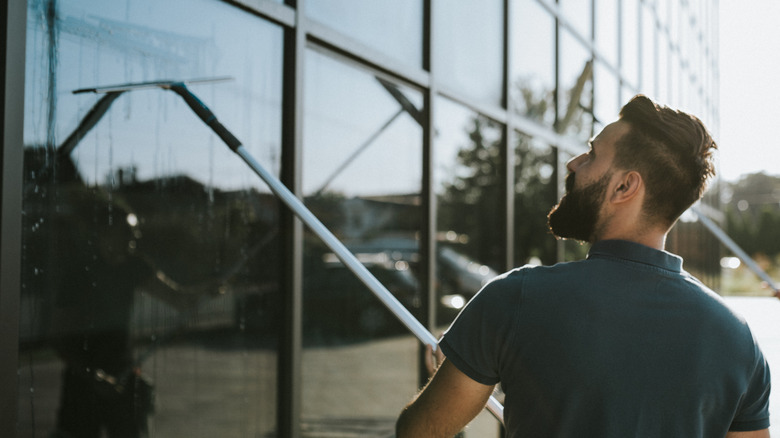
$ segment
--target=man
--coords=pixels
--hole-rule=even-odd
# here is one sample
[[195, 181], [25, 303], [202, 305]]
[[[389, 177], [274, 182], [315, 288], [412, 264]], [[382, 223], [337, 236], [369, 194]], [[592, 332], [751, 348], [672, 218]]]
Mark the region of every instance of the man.
[[506, 393], [504, 414], [508, 437], [768, 437], [769, 368], [745, 321], [728, 310], [719, 297], [682, 269], [682, 259], [663, 250], [668, 231], [683, 212], [700, 198], [713, 171], [712, 156], [716, 146], [702, 123], [693, 116], [658, 105], [639, 94], [622, 109], [618, 121], [607, 126], [590, 144], [590, 151], [567, 162], [566, 194], [548, 215], [550, 229], [557, 237], [581, 240], [592, 244], [587, 260], [542, 267], [523, 267], [506, 273], [483, 288], [457, 318], [438, 344], [446, 357], [429, 384], [401, 414], [397, 424], [397, 437], [453, 437], [480, 412], [498, 382]]

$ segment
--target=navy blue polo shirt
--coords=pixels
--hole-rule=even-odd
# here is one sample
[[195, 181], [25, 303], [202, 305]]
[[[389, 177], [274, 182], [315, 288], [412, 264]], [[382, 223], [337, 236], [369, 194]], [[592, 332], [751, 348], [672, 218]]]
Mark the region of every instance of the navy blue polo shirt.
[[730, 430], [759, 430], [769, 427], [768, 403], [770, 388], [769, 368], [744, 319], [727, 308], [720, 297], [682, 269], [681, 257], [632, 242], [612, 240], [594, 243], [586, 260], [545, 266], [519, 268], [502, 275], [487, 285], [472, 299], [445, 334], [439, 345], [449, 361], [475, 381], [490, 385], [500, 382], [506, 395], [504, 416], [509, 437], [723, 437]]

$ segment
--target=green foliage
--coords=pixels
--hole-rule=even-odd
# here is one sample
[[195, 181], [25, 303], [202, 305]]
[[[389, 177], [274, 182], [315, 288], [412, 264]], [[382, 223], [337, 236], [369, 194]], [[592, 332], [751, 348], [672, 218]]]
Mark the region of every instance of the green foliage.
[[459, 166], [458, 175], [444, 185], [444, 192], [439, 199], [438, 226], [440, 230], [451, 230], [469, 237], [461, 251], [475, 260], [500, 270], [502, 266], [499, 253], [503, 228], [501, 177], [501, 139], [491, 140], [486, 139], [485, 131], [498, 129], [496, 123], [484, 117], [478, 116], [473, 119], [473, 124], [468, 130], [469, 145], [462, 148], [458, 153], [457, 159]]
[[[495, 123], [482, 117], [476, 117], [469, 133], [470, 144], [458, 152], [458, 163], [462, 171], [445, 185], [445, 190], [439, 201], [439, 228], [458, 232], [469, 236], [462, 250], [473, 259], [501, 268], [496, 248], [503, 244], [503, 207], [501, 139], [487, 140], [482, 130], [497, 128]], [[556, 150], [545, 144], [534, 143], [531, 137], [520, 135], [514, 149], [515, 177], [513, 188], [516, 218], [514, 226], [515, 240], [515, 262], [520, 265], [527, 262], [534, 256], [546, 263], [555, 263], [555, 238], [547, 231], [546, 214], [557, 200]]]

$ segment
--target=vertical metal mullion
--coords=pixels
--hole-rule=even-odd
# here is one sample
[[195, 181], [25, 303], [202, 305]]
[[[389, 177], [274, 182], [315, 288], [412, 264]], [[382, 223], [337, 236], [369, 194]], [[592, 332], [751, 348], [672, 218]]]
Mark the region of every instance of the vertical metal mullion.
[[[435, 136], [434, 117], [436, 105], [436, 90], [432, 55], [433, 33], [433, 0], [424, 0], [423, 5], [423, 68], [429, 72], [429, 87], [424, 91], [423, 160], [422, 203], [423, 212], [422, 217], [422, 230], [419, 248], [423, 265], [421, 269], [422, 277], [421, 286], [423, 290], [423, 308], [421, 314], [421, 323], [435, 334], [437, 316], [436, 283], [436, 256], [437, 210], [436, 197], [433, 177], [434, 165], [434, 146]], [[422, 387], [428, 379], [428, 373], [425, 365], [424, 354], [424, 346], [420, 345], [418, 368], [418, 382]]]
[[504, 209], [504, 226], [503, 264], [502, 268], [506, 271], [514, 267], [516, 263], [514, 259], [515, 247], [514, 225], [515, 221], [515, 204], [514, 181], [515, 176], [514, 149], [516, 142], [515, 125], [514, 120], [516, 116], [515, 105], [512, 99], [511, 86], [510, 56], [512, 56], [512, 49], [511, 32], [512, 21], [510, 17], [512, 1], [504, 0], [504, 13], [503, 22], [504, 26], [503, 77], [504, 106], [507, 113], [506, 122], [504, 129], [503, 141], [501, 158], [503, 166], [503, 171], [501, 177], [503, 181], [502, 190]]
[[[503, 264], [502, 268], [505, 272], [514, 267], [516, 262], [514, 258], [515, 250], [515, 204], [514, 181], [515, 177], [514, 150], [516, 143], [515, 117], [517, 116], [511, 90], [512, 83], [511, 78], [510, 59], [513, 47], [511, 37], [512, 33], [511, 6], [518, 3], [508, 0], [504, 0], [503, 23], [504, 30], [503, 71], [503, 90], [504, 108], [506, 112], [506, 122], [504, 126], [503, 141], [501, 157], [503, 168], [501, 177], [503, 181], [502, 190], [504, 209], [504, 227]], [[499, 437], [506, 437], [506, 429], [498, 422]]]
[[19, 307], [21, 287], [21, 225], [23, 165], [23, 125], [26, 24], [27, 1], [1, 0], [0, 5], [4, 17], [0, 23], [1, 34], [0, 57], [3, 66], [0, 76], [2, 83], [0, 87], [0, 131], [2, 135], [2, 149], [0, 153], [0, 238], [0, 346], [0, 399], [0, 436], [16, 437], [18, 405], [18, 381], [17, 377], [19, 334]]
[[622, 93], [623, 88], [625, 85], [623, 63], [623, 22], [622, 18], [623, 14], [623, 0], [618, 0], [617, 9], [617, 27], [616, 29], [617, 33], [616, 37], [617, 47], [617, 63], [616, 68], [618, 72], [617, 108], [621, 108], [623, 100]]
[[[282, 279], [281, 283], [283, 314], [279, 343], [278, 371], [277, 422], [278, 436], [296, 438], [301, 436], [300, 422], [302, 414], [302, 369], [303, 225], [288, 208], [279, 202], [280, 216], [280, 227], [282, 231]], [[306, 33], [303, 17], [304, 0], [290, 0], [289, 5], [296, 8], [295, 28], [285, 28], [283, 70], [282, 139], [281, 180], [293, 193], [300, 197], [303, 105], [302, 91], [303, 85], [303, 69]]]
[[0, 24], [2, 44], [0, 48], [0, 58], [3, 64], [0, 89], [0, 131], [2, 135], [2, 149], [0, 157], [0, 239], [0, 355], [3, 359], [0, 363], [0, 436], [16, 437], [18, 403], [18, 381], [17, 377], [18, 357], [19, 315], [21, 263], [21, 230], [23, 147], [23, 124], [26, 14], [27, 1], [1, 0], [0, 5], [4, 18]]
[[[554, 131], [559, 135], [560, 123], [560, 109], [559, 107], [561, 90], [560, 85], [560, 51], [561, 37], [560, 39], [561, 28], [560, 21], [557, 15], [555, 15], [555, 41], [554, 46], [555, 53], [554, 86], [555, 92], [553, 96], [555, 114]], [[555, 177], [558, 199], [564, 194], [564, 179], [566, 174], [565, 163], [565, 159], [561, 146], [555, 145], [556, 166]], [[565, 260], [565, 241], [560, 239], [556, 239], [556, 247], [557, 261], [561, 262]]]

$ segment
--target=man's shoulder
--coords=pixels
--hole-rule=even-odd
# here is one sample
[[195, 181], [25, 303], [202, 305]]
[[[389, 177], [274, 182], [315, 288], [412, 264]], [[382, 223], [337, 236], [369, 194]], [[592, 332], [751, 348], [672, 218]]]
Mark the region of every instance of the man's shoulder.
[[525, 265], [514, 269], [496, 278], [499, 279], [504, 278], [507, 282], [545, 280], [551, 277], [561, 280], [567, 279], [570, 276], [575, 276], [587, 271], [594, 269], [594, 267], [589, 267], [587, 258], [582, 260], [561, 262], [551, 265]]
[[526, 265], [512, 269], [492, 279], [484, 286], [483, 291], [493, 294], [516, 293], [522, 291], [533, 290], [541, 288], [547, 290], [559, 285], [577, 281], [588, 268], [584, 265], [585, 260], [570, 262], [563, 262], [552, 265]]

